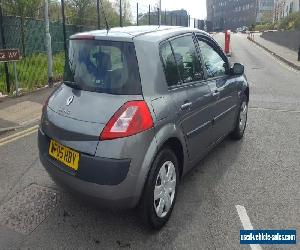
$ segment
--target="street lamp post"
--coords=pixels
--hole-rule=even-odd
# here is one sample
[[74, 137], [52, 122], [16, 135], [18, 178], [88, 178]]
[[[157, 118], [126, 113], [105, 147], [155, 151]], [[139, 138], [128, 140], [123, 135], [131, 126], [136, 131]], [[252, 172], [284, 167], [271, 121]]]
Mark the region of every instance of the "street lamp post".
[[101, 0], [97, 0], [97, 28], [100, 29], [100, 2], [99, 1]]
[[151, 13], [150, 8], [151, 8], [149, 3], [148, 16], [148, 22], [150, 26], [151, 22]]
[[119, 24], [121, 28], [123, 26], [122, 17], [122, 0], [120, 0], [119, 3], [119, 9], [120, 19]]
[[161, 0], [159, 0], [159, 27], [161, 24]]
[[159, 27], [161, 23], [160, 14], [160, 10], [158, 7], [157, 11], [158, 19], [158, 25]]
[[45, 0], [45, 27], [46, 35], [45, 40], [46, 40], [47, 56], [48, 74], [48, 86], [51, 87], [53, 86], [53, 72], [52, 68], [53, 66], [52, 57], [51, 38], [50, 32], [49, 15], [49, 5], [48, 0]]
[[214, 24], [215, 20], [214, 21], [215, 17], [215, 9], [213, 5], [211, 6], [212, 10], [212, 31], [214, 31], [214, 27], [215, 29], [214, 25], [215, 26]]
[[[0, 30], [2, 46], [2, 49], [6, 49], [6, 42], [4, 32], [3, 16], [2, 9], [2, 4], [1, 0], [0, 1]], [[8, 67], [7, 62], [4, 62], [4, 68], [6, 79], [6, 83], [7, 91], [9, 94], [10, 90], [10, 82], [9, 71]]]
[[66, 22], [65, 17], [65, 1], [63, 0], [61, 0], [61, 5], [62, 19], [63, 25], [62, 23], [63, 32], [64, 42], [64, 46], [65, 60], [67, 60], [68, 59], [67, 44], [66, 26], [65, 23]]
[[136, 4], [137, 14], [137, 18], [136, 16], [137, 20], [136, 23], [137, 21], [137, 27], [139, 24], [139, 10], [138, 1]]

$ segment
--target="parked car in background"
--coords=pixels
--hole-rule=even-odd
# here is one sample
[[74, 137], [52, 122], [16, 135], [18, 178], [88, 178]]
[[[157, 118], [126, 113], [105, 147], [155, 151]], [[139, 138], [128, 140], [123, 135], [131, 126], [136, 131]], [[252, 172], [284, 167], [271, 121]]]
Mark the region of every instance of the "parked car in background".
[[105, 206], [129, 208], [138, 207], [144, 221], [152, 228], [159, 229], [168, 221], [174, 207], [180, 180], [210, 150], [229, 134], [234, 139], [242, 139], [246, 127], [249, 96], [249, 87], [245, 77], [243, 65], [237, 63], [232, 66], [219, 46], [210, 35], [197, 29], [165, 26], [138, 26], [86, 32], [70, 36], [69, 57], [66, 64], [63, 83], [50, 97], [44, 106], [38, 136], [40, 159], [45, 168], [56, 182], [78, 194], [82, 194], [100, 201]]
[[243, 33], [247, 33], [248, 29], [248, 27], [247, 26], [243, 26], [236, 29], [237, 34], [238, 33], [240, 32]]

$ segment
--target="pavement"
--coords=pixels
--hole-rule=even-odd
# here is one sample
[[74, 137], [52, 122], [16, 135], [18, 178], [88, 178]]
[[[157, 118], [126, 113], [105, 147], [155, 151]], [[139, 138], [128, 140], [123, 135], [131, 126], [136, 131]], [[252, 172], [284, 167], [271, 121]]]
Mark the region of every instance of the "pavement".
[[27, 127], [37, 123], [40, 119], [41, 115], [42, 107], [46, 99], [54, 89], [55, 88], [49, 88], [41, 89], [30, 94], [25, 95], [20, 97], [4, 97], [0, 98], [0, 138], [5, 133], [19, 130]]
[[272, 42], [261, 37], [261, 33], [253, 33], [253, 41], [266, 50], [271, 53], [279, 59], [288, 64], [292, 67], [298, 70], [300, 70], [300, 61], [298, 61], [298, 52]]
[[[232, 34], [232, 62], [242, 62], [246, 68], [246, 74], [250, 84], [250, 102], [248, 124], [244, 139], [238, 142], [226, 139], [202, 160], [182, 181], [179, 187], [178, 198], [171, 218], [167, 225], [159, 232], [149, 232], [142, 226], [135, 210], [124, 211], [106, 210], [72, 196], [54, 183], [49, 177], [40, 162], [38, 157], [36, 125], [29, 127], [0, 138], [0, 249], [156, 249], [299, 249], [299, 244], [288, 246], [252, 246], [239, 244], [239, 231], [245, 227], [245, 217], [249, 220], [254, 229], [293, 229], [300, 230], [300, 84], [300, 73], [279, 61], [273, 56], [247, 39], [245, 34]], [[36, 106], [30, 102], [42, 104], [51, 90], [46, 90], [34, 97], [23, 97], [2, 102], [0, 108], [7, 108], [15, 102]], [[20, 124], [21, 118], [14, 117], [13, 123]], [[223, 34], [215, 36], [216, 40], [222, 40]], [[11, 123], [12, 118], [3, 117]]]

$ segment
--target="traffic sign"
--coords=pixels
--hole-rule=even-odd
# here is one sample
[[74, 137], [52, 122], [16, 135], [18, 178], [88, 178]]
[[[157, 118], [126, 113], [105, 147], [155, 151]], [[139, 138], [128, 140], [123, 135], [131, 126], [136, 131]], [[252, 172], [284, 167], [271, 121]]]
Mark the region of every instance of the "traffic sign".
[[0, 52], [0, 62], [6, 62], [19, 61], [21, 58], [20, 54], [18, 49], [1, 49]]

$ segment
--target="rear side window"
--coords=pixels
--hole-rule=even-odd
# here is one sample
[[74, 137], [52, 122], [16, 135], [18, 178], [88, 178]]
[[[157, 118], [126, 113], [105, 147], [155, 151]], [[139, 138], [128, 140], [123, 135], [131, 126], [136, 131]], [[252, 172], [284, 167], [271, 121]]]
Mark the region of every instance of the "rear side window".
[[172, 50], [171, 46], [169, 42], [165, 42], [161, 47], [161, 55], [165, 70], [165, 73], [168, 86], [172, 86], [180, 84], [181, 81], [176, 63]]
[[106, 41], [92, 40], [70, 40], [69, 57], [66, 61], [64, 76], [64, 82], [74, 87], [85, 90], [111, 94], [132, 95], [141, 94], [141, 86], [134, 44], [129, 42]]
[[173, 47], [174, 54], [182, 80], [186, 83], [203, 80], [204, 78], [204, 72], [202, 68], [201, 63], [199, 59], [193, 39], [192, 35], [186, 35], [188, 36], [183, 36], [175, 39], [171, 41], [172, 49]]

